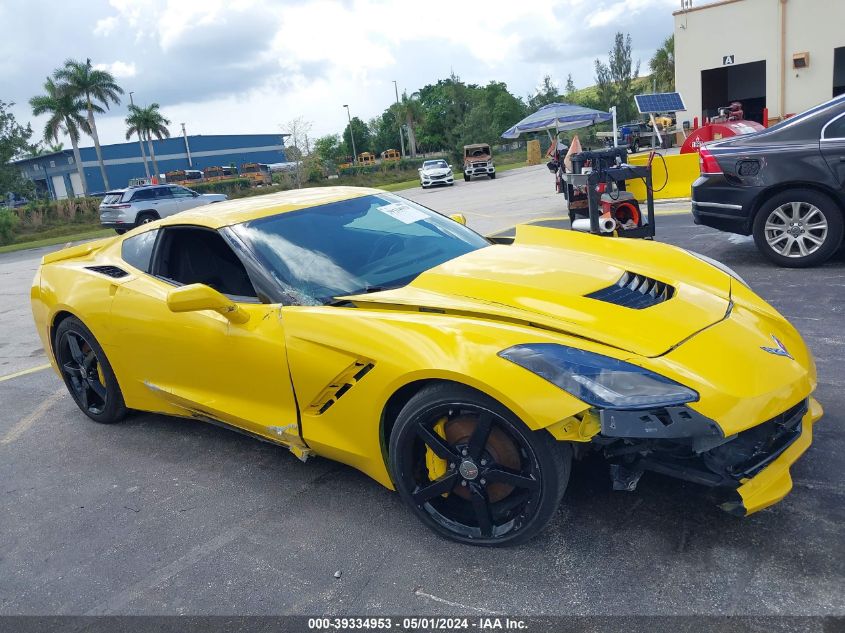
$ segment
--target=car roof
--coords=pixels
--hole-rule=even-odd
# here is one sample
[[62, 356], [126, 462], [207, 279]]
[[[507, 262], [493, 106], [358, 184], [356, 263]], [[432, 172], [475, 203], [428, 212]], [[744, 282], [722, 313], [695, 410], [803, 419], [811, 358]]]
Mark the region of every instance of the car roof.
[[358, 187], [338, 186], [336, 187], [315, 187], [259, 196], [226, 201], [200, 207], [165, 218], [156, 223], [157, 226], [169, 225], [190, 224], [213, 228], [219, 228], [255, 219], [370, 195], [387, 193], [380, 189]]

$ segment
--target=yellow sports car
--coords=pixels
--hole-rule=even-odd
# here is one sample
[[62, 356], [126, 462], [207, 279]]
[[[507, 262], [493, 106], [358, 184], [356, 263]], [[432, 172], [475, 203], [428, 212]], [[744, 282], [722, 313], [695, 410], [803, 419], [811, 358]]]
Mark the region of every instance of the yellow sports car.
[[633, 490], [642, 471], [654, 471], [723, 489], [724, 509], [743, 516], [783, 499], [791, 487], [789, 468], [807, 448], [822, 407], [811, 397], [816, 385], [815, 364], [797, 331], [725, 266], [673, 246], [529, 226], [518, 227], [514, 244], [494, 244], [455, 220], [380, 190], [340, 187], [311, 189], [227, 202], [179, 214], [120, 235], [45, 255], [32, 287], [32, 307], [38, 331], [56, 369], [82, 411], [96, 422], [114, 423], [132, 409], [212, 421], [287, 447], [304, 461], [313, 454], [350, 464], [399, 494], [422, 521], [441, 535], [469, 544], [500, 545], [522, 542], [539, 532], [556, 511], [567, 484], [572, 459], [597, 450], [608, 459], [614, 488]]

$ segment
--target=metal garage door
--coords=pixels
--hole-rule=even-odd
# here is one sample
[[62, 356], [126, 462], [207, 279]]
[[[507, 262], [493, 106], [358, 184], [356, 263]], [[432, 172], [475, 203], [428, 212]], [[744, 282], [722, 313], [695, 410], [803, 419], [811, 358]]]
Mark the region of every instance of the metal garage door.
[[53, 187], [55, 194], [56, 199], [64, 199], [68, 197], [67, 191], [65, 183], [63, 176], [52, 176], [52, 181]]

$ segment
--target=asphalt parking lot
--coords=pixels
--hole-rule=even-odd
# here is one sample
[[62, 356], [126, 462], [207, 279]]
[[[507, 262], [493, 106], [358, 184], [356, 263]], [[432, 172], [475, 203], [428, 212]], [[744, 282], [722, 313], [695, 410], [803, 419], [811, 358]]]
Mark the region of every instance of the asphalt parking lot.
[[[28, 288], [42, 250], [0, 256], [0, 377], [0, 412], [0, 614], [306, 614], [787, 615], [845, 615], [845, 438], [845, 251], [821, 269], [779, 270], [761, 259], [750, 240], [695, 226], [683, 203], [661, 205], [657, 238], [711, 256], [736, 269], [751, 286], [797, 326], [816, 356], [819, 376], [818, 399], [826, 409], [809, 452], [793, 467], [794, 491], [783, 503], [743, 520], [717, 510], [707, 489], [647, 473], [635, 493], [612, 492], [604, 465], [595, 459], [576, 464], [560, 513], [541, 537], [515, 549], [493, 550], [460, 546], [435, 537], [401, 506], [398, 497], [353, 469], [318, 458], [303, 464], [287, 451], [207, 424], [140, 413], [113, 427], [93, 424], [77, 409], [58, 378], [49, 370], [14, 375], [45, 363], [29, 317]], [[502, 231], [519, 221], [562, 225], [562, 205], [543, 167], [504, 172], [494, 181], [460, 182], [452, 189], [400, 193], [445, 213], [464, 212], [471, 226], [485, 233]]]

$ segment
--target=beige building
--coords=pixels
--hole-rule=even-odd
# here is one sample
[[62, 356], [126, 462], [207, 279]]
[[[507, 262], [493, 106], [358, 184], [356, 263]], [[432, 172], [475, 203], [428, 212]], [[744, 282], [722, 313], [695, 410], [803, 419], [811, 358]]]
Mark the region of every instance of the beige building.
[[745, 118], [762, 122], [765, 109], [771, 122], [782, 116], [797, 113], [845, 92], [845, 0], [727, 0], [705, 3], [694, 0], [679, 0], [684, 8], [674, 13], [675, 61], [676, 88], [684, 99], [688, 111], [680, 118], [688, 120], [716, 115], [718, 108], [734, 101], [742, 102]]

